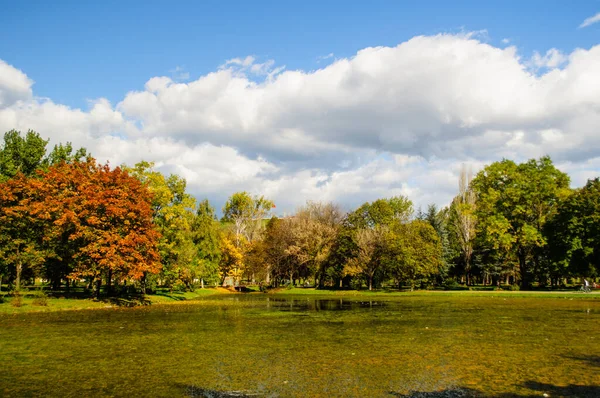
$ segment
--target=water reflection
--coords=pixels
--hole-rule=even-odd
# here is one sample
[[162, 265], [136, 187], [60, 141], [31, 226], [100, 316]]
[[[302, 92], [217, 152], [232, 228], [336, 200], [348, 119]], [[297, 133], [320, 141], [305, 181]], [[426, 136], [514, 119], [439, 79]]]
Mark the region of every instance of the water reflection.
[[283, 311], [354, 311], [366, 309], [375, 309], [385, 307], [386, 303], [379, 300], [362, 300], [362, 301], [343, 299], [289, 299], [267, 298], [267, 308], [271, 308]]

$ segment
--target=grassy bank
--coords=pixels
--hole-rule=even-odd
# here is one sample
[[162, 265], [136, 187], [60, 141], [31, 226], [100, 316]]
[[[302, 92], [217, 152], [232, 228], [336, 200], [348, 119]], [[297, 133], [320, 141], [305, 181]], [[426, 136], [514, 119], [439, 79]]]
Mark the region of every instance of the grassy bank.
[[99, 300], [88, 298], [67, 297], [63, 296], [57, 297], [48, 296], [40, 300], [39, 292], [31, 292], [22, 294], [20, 298], [13, 297], [4, 292], [0, 296], [0, 313], [14, 313], [45, 312], [96, 309], [147, 305], [188, 303], [213, 296], [230, 295], [253, 295], [291, 297], [338, 298], [371, 298], [396, 300], [407, 297], [443, 296], [486, 297], [524, 297], [533, 298], [600, 299], [600, 292], [596, 291], [588, 294], [584, 294], [577, 291], [504, 291], [482, 290], [454, 290], [450, 291], [436, 290], [399, 291], [395, 290], [336, 290], [305, 288], [282, 288], [270, 290], [266, 293], [251, 290], [244, 293], [222, 288], [207, 288], [189, 292], [160, 292], [140, 298], [104, 298]]

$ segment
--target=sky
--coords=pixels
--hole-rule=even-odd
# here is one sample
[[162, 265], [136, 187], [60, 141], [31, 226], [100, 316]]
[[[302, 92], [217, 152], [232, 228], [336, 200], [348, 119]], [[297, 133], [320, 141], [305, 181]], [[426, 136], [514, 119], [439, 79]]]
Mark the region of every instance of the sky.
[[66, 141], [87, 148], [98, 161], [132, 165], [141, 160], [153, 161], [160, 172], [177, 174], [187, 179], [189, 192], [199, 199], [208, 198], [218, 210], [231, 193], [244, 190], [274, 199], [279, 213], [289, 213], [308, 200], [338, 202], [347, 210], [377, 198], [406, 195], [418, 206], [447, 205], [458, 191], [458, 176], [463, 165], [477, 172], [487, 164], [506, 158], [519, 162], [549, 154], [559, 168], [570, 175], [574, 188], [600, 174], [600, 1], [419, 1], [321, 2], [241, 1], [180, 1], [170, 5], [167, 1], [19, 2], [0, 0], [2, 35], [0, 42], [0, 131], [33, 129], [51, 140], [50, 146]]

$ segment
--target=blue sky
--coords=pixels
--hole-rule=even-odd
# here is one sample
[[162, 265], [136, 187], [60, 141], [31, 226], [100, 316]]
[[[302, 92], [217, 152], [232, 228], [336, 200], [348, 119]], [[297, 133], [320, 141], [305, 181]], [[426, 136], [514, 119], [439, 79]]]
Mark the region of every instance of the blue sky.
[[34, 129], [55, 143], [68, 141], [88, 149], [100, 162], [131, 165], [141, 160], [154, 161], [158, 170], [186, 177], [189, 191], [199, 199], [209, 198], [218, 209], [231, 193], [244, 190], [274, 199], [280, 212], [291, 212], [307, 200], [334, 201], [349, 209], [378, 198], [404, 194], [418, 206], [448, 204], [456, 193], [460, 171], [464, 164], [476, 172], [486, 165], [506, 157], [518, 162], [549, 154], [558, 167], [569, 174], [575, 187], [600, 174], [600, 1], [355, 1], [252, 2], [196, 1], [28, 1], [0, 1], [0, 131]]
[[503, 46], [502, 39], [508, 39], [526, 56], [536, 50], [543, 53], [553, 47], [568, 53], [576, 47], [590, 47], [600, 39], [600, 24], [583, 29], [577, 28], [584, 19], [600, 11], [600, 1], [480, 1], [371, 1], [367, 2], [325, 1], [286, 2], [282, 1], [180, 1], [176, 2], [156, 1], [27, 1], [1, 1], [0, 21], [3, 27], [4, 39], [0, 41], [0, 58], [24, 71], [34, 81], [36, 94], [70, 106], [87, 108], [86, 100], [104, 97], [115, 103], [131, 90], [138, 90], [152, 76], [171, 76], [175, 68], [182, 66], [192, 79], [214, 70], [226, 60], [236, 57], [254, 55], [260, 60], [271, 59], [289, 69], [313, 70], [328, 62], [317, 58], [333, 53], [337, 57], [347, 57], [368, 46], [392, 46], [418, 35], [487, 30], [488, 42]]

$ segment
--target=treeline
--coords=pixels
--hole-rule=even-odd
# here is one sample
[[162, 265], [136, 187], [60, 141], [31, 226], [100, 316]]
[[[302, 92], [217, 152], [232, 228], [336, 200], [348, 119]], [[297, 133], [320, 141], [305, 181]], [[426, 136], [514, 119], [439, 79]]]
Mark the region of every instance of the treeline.
[[102, 291], [112, 294], [127, 288], [144, 292], [161, 287], [186, 291], [204, 286], [257, 284], [262, 287], [300, 284], [322, 287], [378, 288], [382, 286], [420, 288], [461, 283], [496, 285], [503, 283], [529, 289], [533, 284], [559, 286], [569, 277], [597, 277], [600, 252], [600, 180], [591, 180], [582, 189], [570, 190], [568, 176], [555, 168], [549, 157], [518, 164], [506, 159], [487, 166], [474, 178], [463, 168], [456, 197], [448, 207], [438, 210], [433, 204], [425, 211], [414, 211], [412, 202], [404, 196], [375, 200], [347, 213], [333, 203], [308, 202], [292, 216], [279, 218], [270, 215], [275, 206], [270, 199], [238, 191], [223, 205], [221, 221], [208, 201], [198, 202], [186, 192], [186, 180], [176, 175], [164, 176], [145, 161], [132, 167], [100, 165], [83, 149], [75, 151], [70, 143], [57, 145], [48, 154], [47, 141], [31, 130], [25, 135], [12, 131], [6, 133], [0, 151], [0, 279], [18, 291], [23, 283], [40, 277], [56, 290], [82, 285], [98, 294]]

